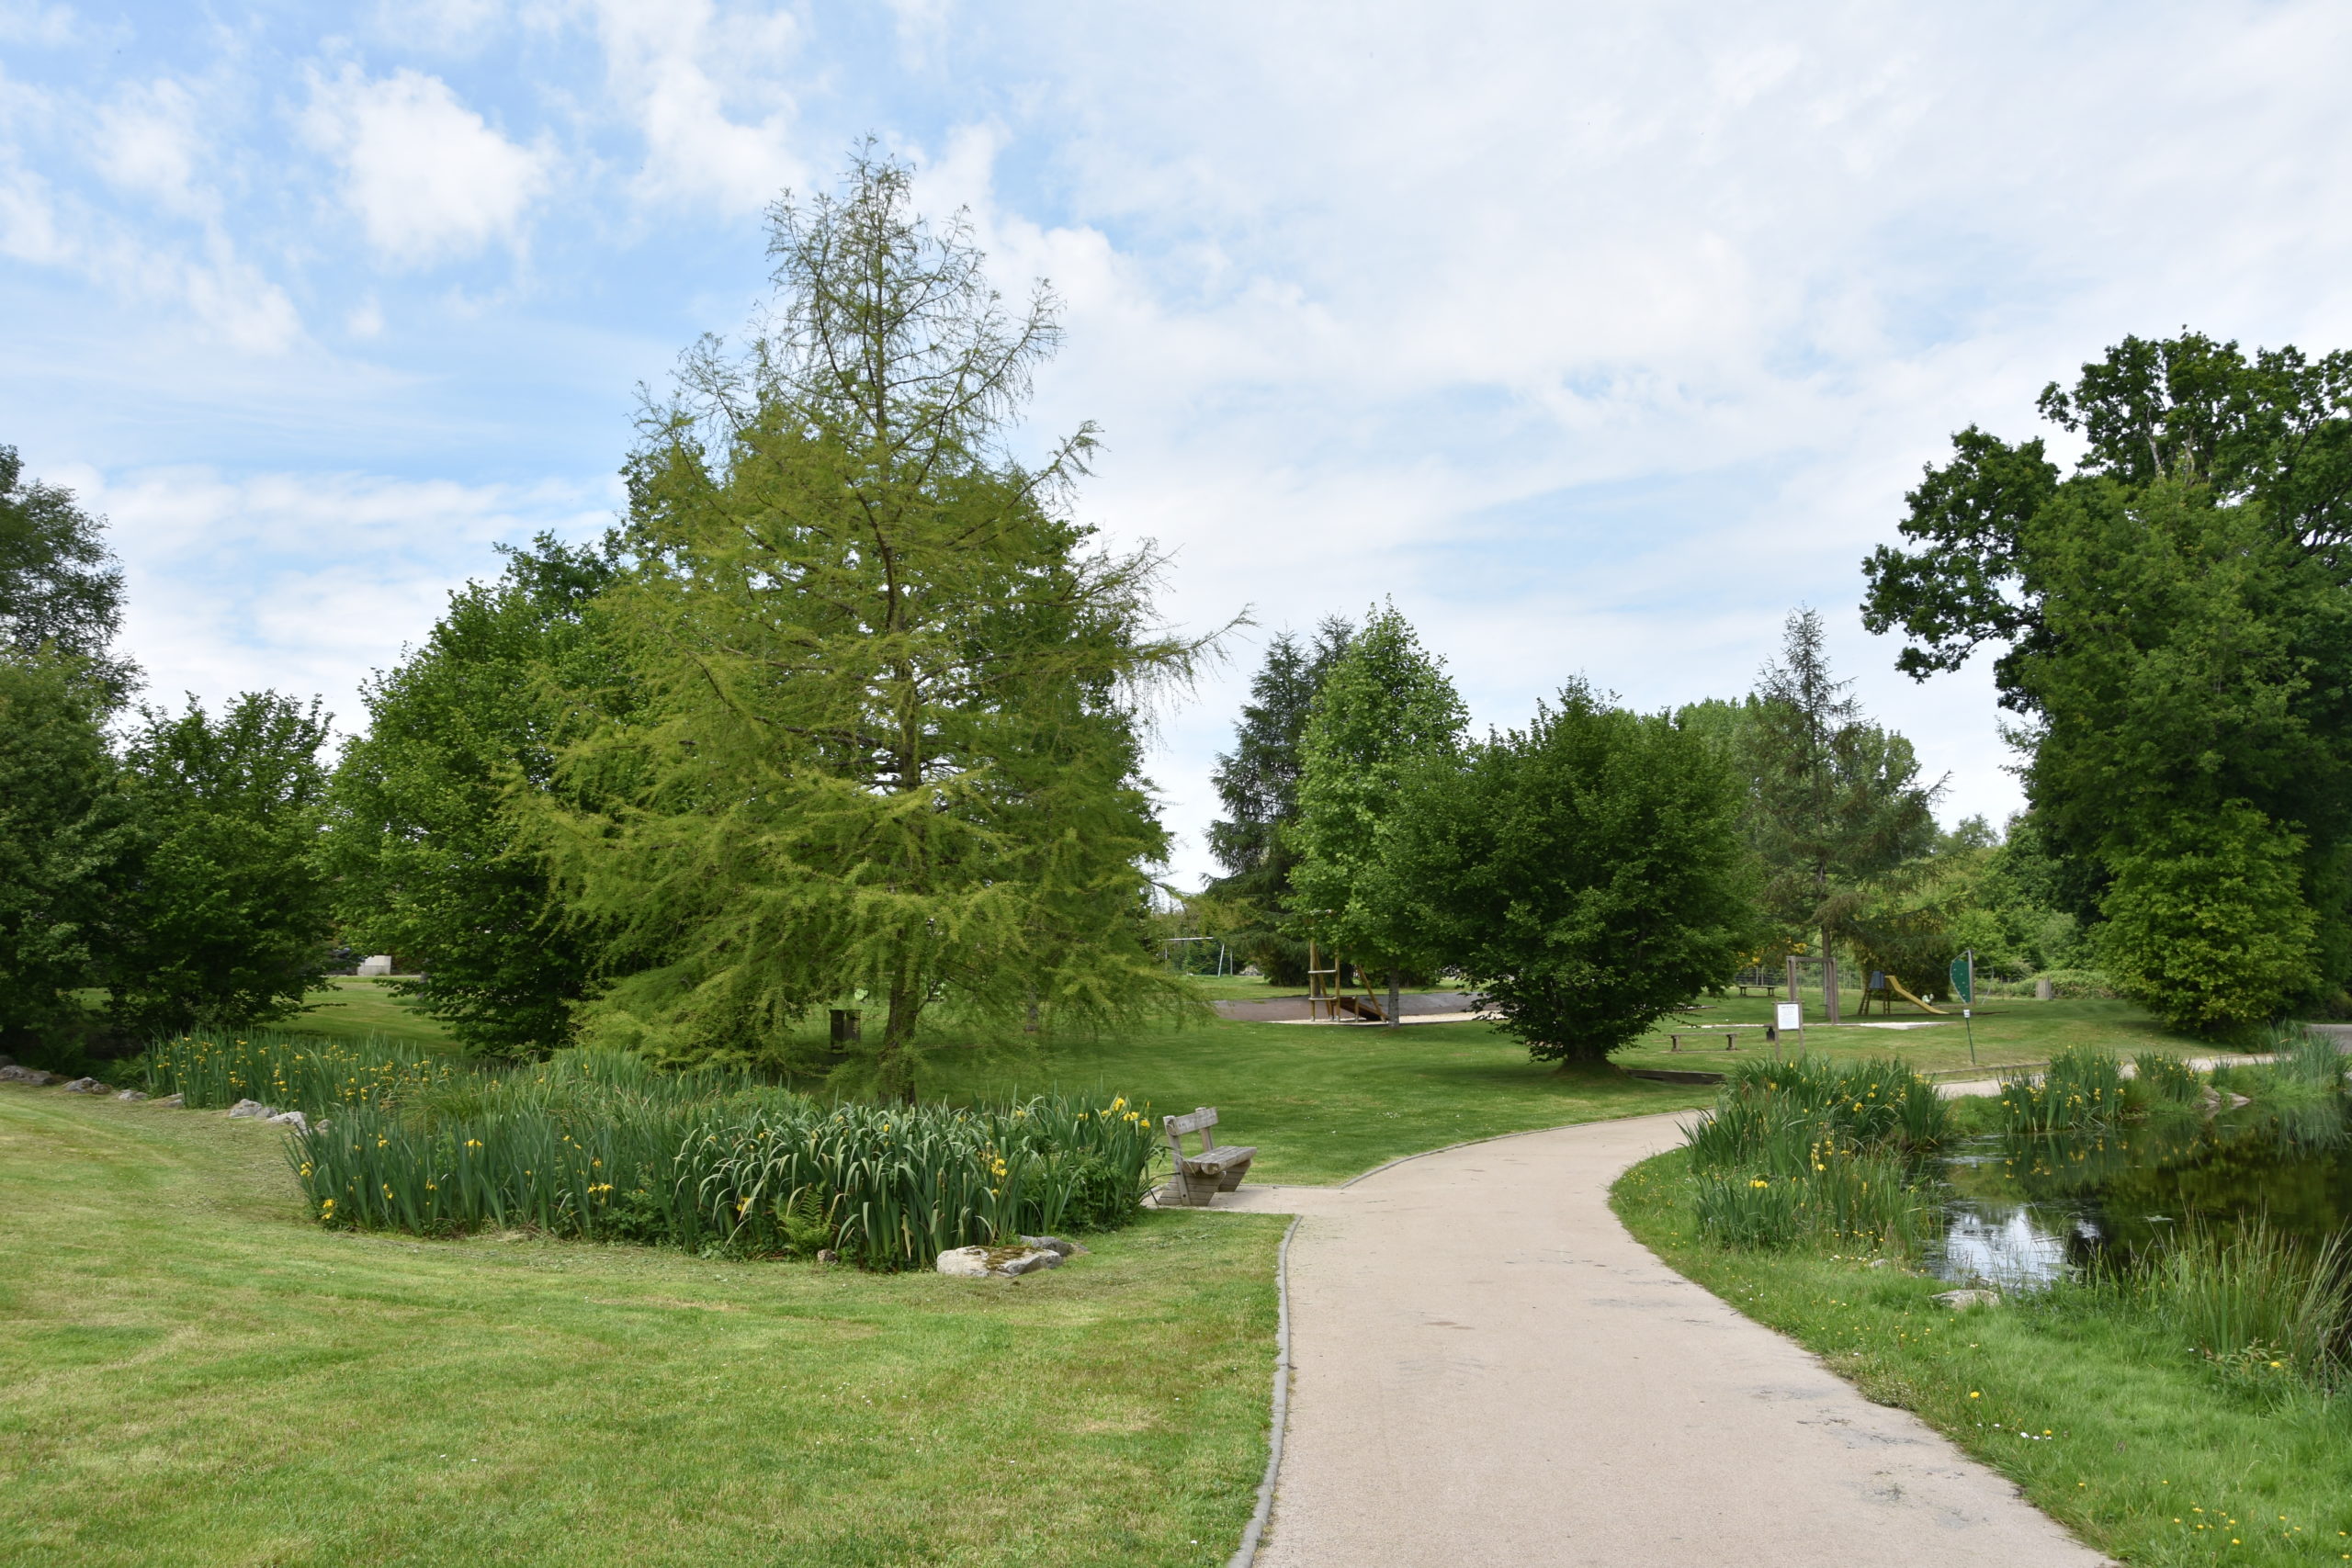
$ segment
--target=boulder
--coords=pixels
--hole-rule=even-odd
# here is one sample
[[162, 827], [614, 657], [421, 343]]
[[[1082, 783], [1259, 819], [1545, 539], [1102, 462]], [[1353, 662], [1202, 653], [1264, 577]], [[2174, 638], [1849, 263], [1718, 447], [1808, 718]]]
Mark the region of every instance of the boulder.
[[145, 1101], [150, 1097], [143, 1091], [133, 1089], [126, 1089], [117, 1093], [114, 1098], [120, 1101], [129, 1102]]
[[153, 1101], [158, 1107], [185, 1108], [185, 1093], [175, 1092]]
[[820, 1264], [835, 1264], [841, 1261], [840, 1255], [836, 1250], [830, 1248], [821, 1248], [815, 1254], [815, 1261]]
[[107, 1094], [112, 1092], [111, 1087], [93, 1077], [84, 1077], [71, 1081], [64, 1085], [65, 1092], [90, 1094]]
[[276, 1114], [275, 1109], [250, 1099], [242, 1099], [228, 1111], [227, 1115], [232, 1118], [265, 1119]]
[[15, 1082], [35, 1087], [45, 1087], [59, 1082], [57, 1076], [42, 1070], [28, 1068], [12, 1063], [5, 1066], [0, 1066], [0, 1082]]
[[1019, 1239], [1030, 1249], [1051, 1251], [1065, 1259], [1072, 1256], [1088, 1255], [1090, 1250], [1080, 1244], [1050, 1235], [1022, 1235]]
[[991, 1277], [1011, 1278], [1059, 1266], [1063, 1255], [1051, 1250], [1023, 1247], [985, 1247], [976, 1246], [946, 1250], [938, 1255], [935, 1267], [938, 1273], [955, 1277], [979, 1278]]
[[280, 1112], [267, 1116], [264, 1120], [272, 1124], [286, 1125], [299, 1132], [308, 1130], [307, 1120], [303, 1113], [297, 1110]]
[[1931, 1299], [1952, 1310], [1959, 1311], [1978, 1306], [1991, 1307], [2001, 1305], [2002, 1299], [1998, 1292], [1991, 1289], [1961, 1289], [1937, 1294]]

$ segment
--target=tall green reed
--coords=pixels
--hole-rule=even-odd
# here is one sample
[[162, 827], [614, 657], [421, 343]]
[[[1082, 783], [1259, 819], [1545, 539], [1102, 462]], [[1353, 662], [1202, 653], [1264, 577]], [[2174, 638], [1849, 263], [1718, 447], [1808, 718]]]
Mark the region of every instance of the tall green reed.
[[154, 1043], [142, 1056], [145, 1089], [153, 1095], [182, 1094], [190, 1108], [219, 1109], [249, 1098], [284, 1109], [300, 1109], [314, 1118], [345, 1107], [406, 1098], [473, 1077], [473, 1069], [462, 1062], [412, 1043], [374, 1037], [358, 1040], [329, 1039], [261, 1030], [193, 1034]]
[[2005, 1131], [2015, 1134], [2039, 1134], [2113, 1125], [2125, 1119], [2129, 1104], [2120, 1063], [2112, 1054], [2075, 1048], [2058, 1054], [2039, 1077], [2024, 1074], [2007, 1076], [2001, 1082], [1996, 1111]]
[[2143, 1260], [2131, 1287], [2165, 1325], [2223, 1370], [2264, 1379], [2268, 1371], [2290, 1371], [2313, 1383], [2332, 1383], [2343, 1378], [2352, 1343], [2352, 1275], [2341, 1235], [2307, 1248], [2256, 1218], [2226, 1231], [2199, 1222], [2186, 1224], [2173, 1243]]
[[1909, 1158], [1950, 1136], [1950, 1109], [1931, 1084], [1898, 1060], [1836, 1064], [1811, 1057], [1745, 1065], [1729, 1077], [1712, 1112], [1685, 1131], [1696, 1179], [1695, 1212], [1702, 1232], [1726, 1245], [1776, 1247], [1819, 1242], [1905, 1249], [1917, 1244], [1931, 1206]]

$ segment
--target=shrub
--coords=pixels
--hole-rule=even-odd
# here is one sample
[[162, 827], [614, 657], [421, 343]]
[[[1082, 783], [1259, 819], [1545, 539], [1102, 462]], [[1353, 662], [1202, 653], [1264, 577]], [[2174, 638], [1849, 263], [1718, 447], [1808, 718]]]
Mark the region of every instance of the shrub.
[[2058, 999], [2117, 999], [2120, 994], [2104, 972], [2093, 969], [2051, 969], [2033, 977], [2035, 981], [2046, 980], [2050, 982], [2053, 997]]

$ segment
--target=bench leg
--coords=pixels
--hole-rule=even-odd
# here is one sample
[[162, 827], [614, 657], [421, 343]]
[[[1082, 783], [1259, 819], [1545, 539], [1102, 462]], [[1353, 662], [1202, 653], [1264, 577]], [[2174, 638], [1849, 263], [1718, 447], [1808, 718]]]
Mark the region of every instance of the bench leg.
[[1172, 1173], [1161, 1194], [1161, 1202], [1181, 1206], [1207, 1206], [1216, 1187], [1214, 1181], [1189, 1175], [1180, 1169]]
[[1250, 1162], [1246, 1161], [1236, 1167], [1228, 1168], [1217, 1184], [1217, 1190], [1233, 1191], [1242, 1184]]

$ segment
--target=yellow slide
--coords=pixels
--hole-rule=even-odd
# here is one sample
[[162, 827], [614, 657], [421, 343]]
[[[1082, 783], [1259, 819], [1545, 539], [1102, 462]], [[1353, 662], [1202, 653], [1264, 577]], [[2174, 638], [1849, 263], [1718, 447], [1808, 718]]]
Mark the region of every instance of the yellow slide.
[[1939, 1016], [1948, 1016], [1944, 1010], [1926, 1002], [1913, 994], [1891, 973], [1885, 973], [1884, 977], [1887, 987], [1927, 1012]]

